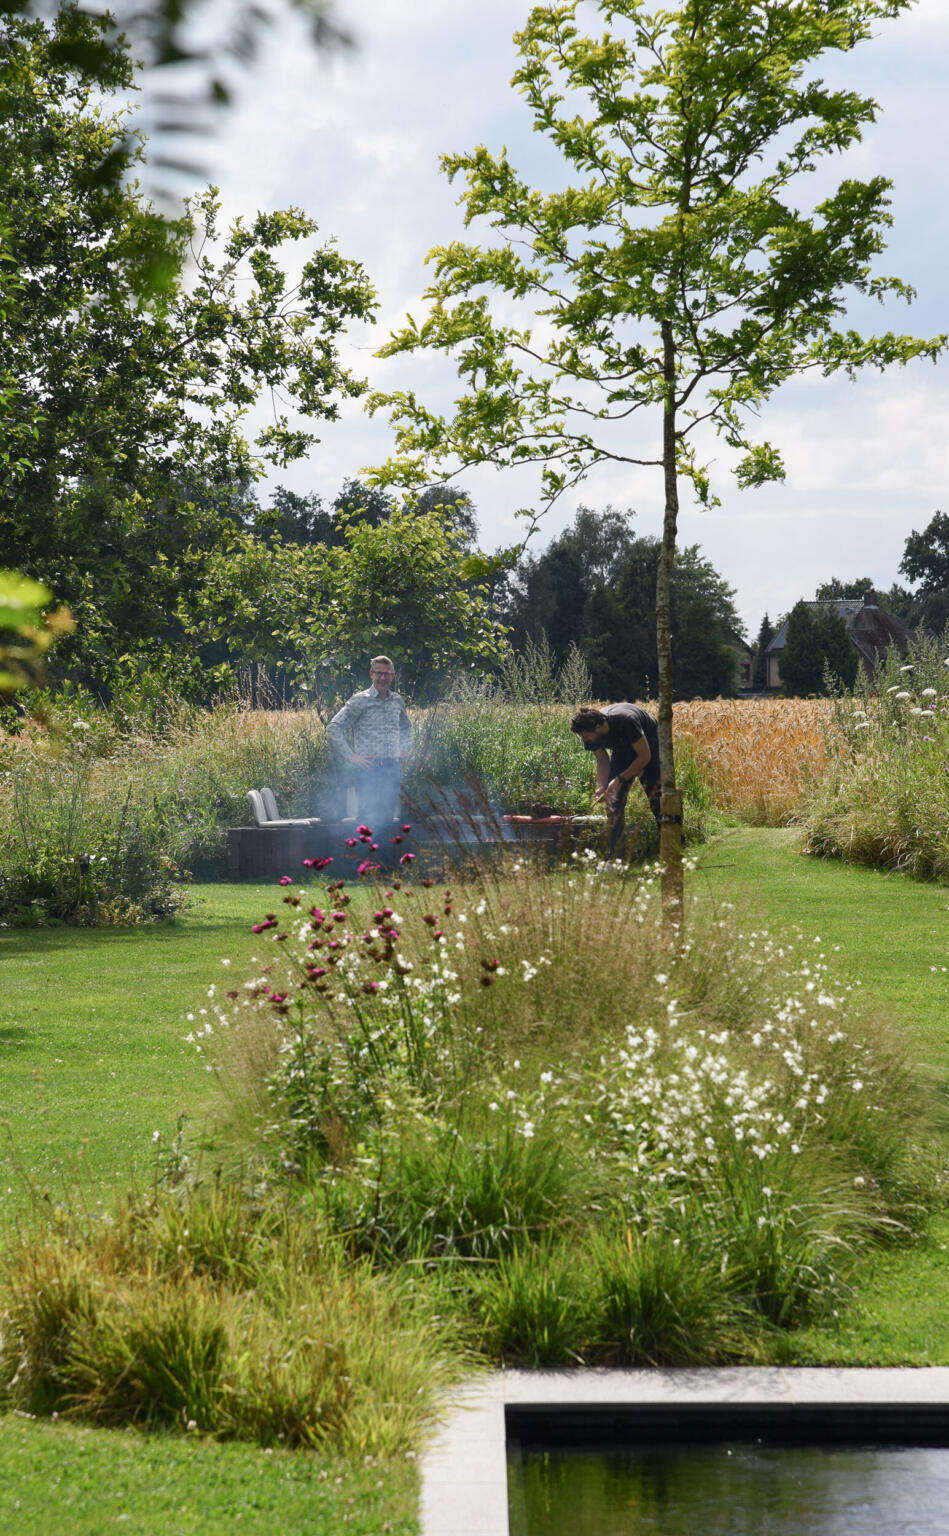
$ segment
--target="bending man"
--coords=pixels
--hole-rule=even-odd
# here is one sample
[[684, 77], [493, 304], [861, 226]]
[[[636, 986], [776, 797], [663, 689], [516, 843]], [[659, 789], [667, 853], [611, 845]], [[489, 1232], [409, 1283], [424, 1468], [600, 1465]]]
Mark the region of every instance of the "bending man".
[[603, 710], [588, 706], [580, 709], [571, 720], [571, 730], [580, 736], [586, 749], [596, 753], [598, 787], [596, 801], [605, 800], [610, 828], [609, 858], [616, 856], [624, 830], [626, 802], [631, 782], [638, 777], [657, 823], [660, 810], [660, 771], [658, 729], [655, 718], [638, 705], [622, 702], [609, 705]]
[[370, 687], [353, 695], [329, 723], [327, 729], [334, 751], [353, 767], [358, 819], [382, 836], [390, 826], [397, 813], [400, 793], [401, 765], [411, 747], [412, 729], [402, 697], [392, 690], [395, 679], [395, 668], [389, 656], [376, 656], [370, 663]]

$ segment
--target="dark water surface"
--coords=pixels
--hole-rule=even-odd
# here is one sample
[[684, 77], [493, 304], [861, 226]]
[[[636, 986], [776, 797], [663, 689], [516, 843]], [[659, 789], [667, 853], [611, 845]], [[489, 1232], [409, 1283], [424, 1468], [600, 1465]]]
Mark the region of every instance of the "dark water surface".
[[949, 1531], [949, 1449], [781, 1446], [738, 1444], [694, 1447], [658, 1445], [634, 1449], [512, 1449], [508, 1462], [511, 1536], [946, 1536]]

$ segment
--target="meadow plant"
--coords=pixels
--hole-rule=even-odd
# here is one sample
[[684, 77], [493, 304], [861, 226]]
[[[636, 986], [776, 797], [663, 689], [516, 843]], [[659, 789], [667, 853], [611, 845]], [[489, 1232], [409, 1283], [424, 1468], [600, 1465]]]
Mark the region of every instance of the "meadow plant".
[[[656, 1253], [686, 1244], [675, 1274], [719, 1277], [709, 1295], [730, 1294], [729, 1318], [744, 1309], [762, 1325], [791, 1327], [833, 1305], [841, 1291], [850, 1256], [877, 1234], [924, 1223], [939, 1195], [937, 1169], [914, 1205], [898, 1195], [914, 1139], [926, 1141], [924, 1097], [897, 1047], [856, 1017], [853, 996], [830, 983], [825, 955], [801, 939], [782, 942], [705, 910], [690, 913], [686, 940], [671, 949], [663, 936], [655, 878], [584, 853], [559, 870], [545, 870], [521, 857], [456, 889], [426, 882], [375, 889], [369, 911], [333, 880], [319, 906], [301, 890], [284, 892], [285, 918], [271, 912], [257, 928], [271, 949], [255, 977], [211, 1003], [190, 1039], [222, 1079], [236, 1079], [258, 1108], [254, 1136], [273, 1177], [288, 1179], [352, 1247], [386, 1266], [401, 1261], [497, 1265], [510, 1294], [526, 1252], [562, 1237], [578, 1245], [632, 1243], [645, 1290]], [[689, 1358], [674, 1327], [663, 1347], [654, 1338], [637, 1358]], [[598, 1358], [633, 1358], [588, 1327], [582, 1346]], [[481, 1289], [476, 1302], [495, 1337], [514, 1337]], [[557, 1307], [542, 1286], [530, 1305]], [[594, 1265], [586, 1289], [600, 1295]]]
[[247, 822], [246, 790], [266, 783], [272, 786], [284, 815], [308, 815], [330, 773], [324, 726], [315, 711], [251, 711], [232, 701], [205, 712], [169, 704], [152, 734], [140, 734], [138, 718], [90, 710], [26, 729], [5, 740], [0, 790], [0, 916], [13, 921], [128, 922], [168, 915], [182, 903], [180, 881], [187, 872], [206, 872], [221, 865], [226, 855], [226, 828]]
[[835, 701], [827, 772], [814, 793], [806, 817], [808, 852], [905, 872], [919, 878], [949, 879], [949, 632], [940, 642], [925, 637], [911, 645], [904, 661], [893, 648], [876, 670], [871, 686]]
[[156, 808], [144, 787], [129, 781], [119, 795], [96, 774], [96, 764], [77, 723], [71, 737], [54, 758], [24, 743], [10, 777], [12, 791], [0, 841], [0, 921], [42, 926], [53, 921], [102, 926], [167, 918], [180, 907], [184, 895], [175, 861], [164, 851]]

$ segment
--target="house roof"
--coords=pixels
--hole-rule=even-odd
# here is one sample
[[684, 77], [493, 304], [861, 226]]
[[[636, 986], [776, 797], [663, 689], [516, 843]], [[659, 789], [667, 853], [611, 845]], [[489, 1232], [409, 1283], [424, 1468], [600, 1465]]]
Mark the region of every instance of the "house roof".
[[[870, 667], [893, 646], [904, 656], [915, 633], [893, 616], [878, 606], [875, 591], [869, 590], [862, 599], [834, 599], [808, 602], [806, 606], [815, 614], [832, 607], [843, 620], [848, 634], [862, 658]], [[786, 645], [788, 618], [785, 618], [766, 649], [766, 655], [779, 654]]]

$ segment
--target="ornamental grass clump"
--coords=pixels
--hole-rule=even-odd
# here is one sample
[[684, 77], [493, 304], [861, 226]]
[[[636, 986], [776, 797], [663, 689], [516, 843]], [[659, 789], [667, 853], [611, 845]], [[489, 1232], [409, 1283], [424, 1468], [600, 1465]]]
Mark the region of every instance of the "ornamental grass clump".
[[[304, 1222], [244, 1191], [203, 1185], [131, 1200], [111, 1221], [62, 1217], [56, 1229], [9, 1244], [0, 1269], [0, 1405], [29, 1414], [52, 1414], [104, 1425], [132, 1424], [284, 1446], [337, 1451], [347, 1455], [393, 1456], [412, 1450], [434, 1412], [437, 1393], [458, 1369], [443, 1326], [398, 1277], [374, 1274]], [[232, 1266], [221, 1250], [209, 1265], [205, 1239], [212, 1230], [222, 1237], [239, 1226], [253, 1260]]]
[[923, 638], [911, 645], [904, 661], [893, 648], [875, 672], [872, 686], [834, 703], [834, 731], [829, 739], [827, 771], [815, 792], [806, 815], [806, 851], [906, 873], [918, 878], [949, 880], [949, 633], [939, 641]]
[[[260, 1150], [264, 1180], [278, 1180], [350, 1247], [385, 1269], [402, 1264], [460, 1272], [456, 1288], [482, 1347], [531, 1359], [682, 1360], [720, 1358], [748, 1355], [755, 1329], [796, 1327], [838, 1303], [854, 1256], [875, 1239], [914, 1235], [942, 1197], [940, 1167], [918, 1150], [927, 1141], [926, 1096], [894, 1040], [858, 1013], [850, 990], [833, 987], [819, 945], [773, 938], [696, 905], [677, 948], [664, 939], [654, 873], [635, 874], [587, 853], [552, 871], [518, 856], [457, 886], [397, 880], [356, 897], [332, 880], [320, 901], [292, 890], [262, 925], [258, 974], [212, 1002], [191, 1038], [231, 1096], [254, 1108], [239, 1154]], [[627, 1268], [618, 1294], [639, 1296], [642, 1310], [668, 1271], [683, 1292], [634, 1330], [610, 1323], [605, 1286], [617, 1263]], [[544, 1318], [546, 1344], [527, 1344], [529, 1314]], [[563, 1279], [559, 1243], [576, 1255], [574, 1280]]]

